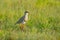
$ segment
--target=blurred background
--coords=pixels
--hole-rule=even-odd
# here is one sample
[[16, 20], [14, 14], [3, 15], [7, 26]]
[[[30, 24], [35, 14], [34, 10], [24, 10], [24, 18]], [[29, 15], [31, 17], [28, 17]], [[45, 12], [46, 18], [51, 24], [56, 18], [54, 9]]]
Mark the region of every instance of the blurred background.
[[[0, 40], [60, 40], [60, 0], [0, 0]], [[28, 10], [30, 14], [29, 15], [29, 21], [26, 23], [27, 27], [25, 28], [26, 32], [21, 32], [21, 31], [18, 24], [15, 25], [15, 24], [19, 18], [22, 18], [20, 17], [24, 15], [24, 11], [25, 11]]]

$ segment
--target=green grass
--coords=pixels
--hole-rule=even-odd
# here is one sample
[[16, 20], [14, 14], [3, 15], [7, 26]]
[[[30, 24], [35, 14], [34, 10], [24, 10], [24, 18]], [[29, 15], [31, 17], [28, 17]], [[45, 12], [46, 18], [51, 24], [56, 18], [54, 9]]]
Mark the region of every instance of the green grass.
[[[0, 40], [60, 40], [60, 1], [58, 0], [0, 0]], [[26, 32], [21, 32], [21, 31], [18, 24], [16, 26], [15, 24], [20, 17], [23, 16], [25, 10], [28, 10], [30, 14], [29, 15], [29, 21], [26, 23], [27, 27], [25, 28]]]

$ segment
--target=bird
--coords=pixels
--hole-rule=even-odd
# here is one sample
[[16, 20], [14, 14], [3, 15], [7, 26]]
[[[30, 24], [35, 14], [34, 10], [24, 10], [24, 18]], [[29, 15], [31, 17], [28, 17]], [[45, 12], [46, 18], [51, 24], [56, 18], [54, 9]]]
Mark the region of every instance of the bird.
[[23, 16], [15, 23], [20, 25], [20, 28], [23, 32], [24, 28], [24, 27], [26, 23], [28, 20], [28, 16], [29, 12], [27, 11], [25, 11]]

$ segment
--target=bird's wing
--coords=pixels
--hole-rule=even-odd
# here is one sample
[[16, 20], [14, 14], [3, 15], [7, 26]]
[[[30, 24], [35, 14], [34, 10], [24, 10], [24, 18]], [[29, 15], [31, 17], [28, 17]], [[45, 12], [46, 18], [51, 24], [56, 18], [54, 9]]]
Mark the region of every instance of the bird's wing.
[[24, 20], [24, 16], [20, 18], [16, 23], [17, 24], [19, 24], [23, 22]]

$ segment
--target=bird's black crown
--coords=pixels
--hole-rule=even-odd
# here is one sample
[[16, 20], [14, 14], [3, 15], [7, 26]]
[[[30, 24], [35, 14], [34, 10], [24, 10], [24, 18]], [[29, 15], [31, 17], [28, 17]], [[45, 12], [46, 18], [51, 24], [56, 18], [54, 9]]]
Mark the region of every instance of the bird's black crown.
[[30, 13], [27, 11], [25, 11], [25, 13]]

